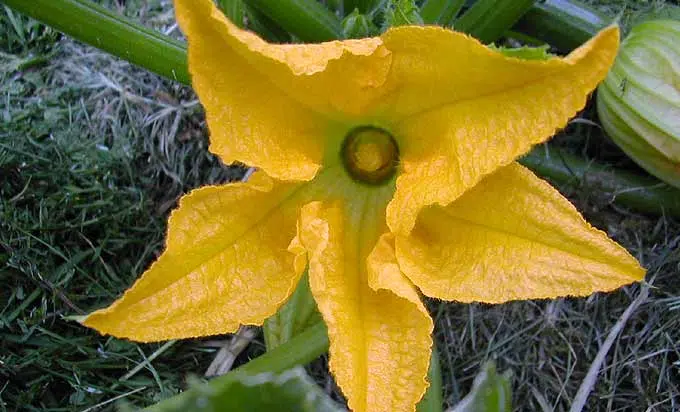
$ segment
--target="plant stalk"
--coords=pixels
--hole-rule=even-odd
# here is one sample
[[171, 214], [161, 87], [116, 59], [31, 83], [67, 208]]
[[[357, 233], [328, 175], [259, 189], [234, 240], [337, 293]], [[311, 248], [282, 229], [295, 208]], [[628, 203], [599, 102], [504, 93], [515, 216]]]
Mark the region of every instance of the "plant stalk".
[[540, 39], [564, 52], [571, 51], [585, 42], [592, 37], [600, 30], [613, 22], [613, 18], [599, 12], [587, 5], [575, 0], [548, 0], [536, 4], [516, 23], [512, 30]]
[[88, 0], [0, 0], [0, 4], [4, 4], [19, 12], [42, 22], [78, 40], [96, 47], [167, 78], [186, 84], [191, 83], [187, 67], [186, 45], [160, 33], [136, 23]]
[[467, 33], [475, 37], [485, 43], [490, 43], [498, 39], [520, 19], [534, 4], [536, 0], [478, 0], [457, 20], [454, 23], [455, 30]]
[[658, 215], [658, 214], [680, 217], [680, 190], [661, 182], [655, 178], [615, 169], [606, 165], [585, 161], [580, 157], [552, 148], [548, 152], [542, 147], [538, 147], [518, 161], [540, 175], [547, 178], [559, 185], [573, 186], [577, 187], [586, 186], [594, 189], [599, 193], [606, 194], [613, 204], [644, 213]]
[[422, 5], [420, 13], [425, 23], [430, 24], [435, 24], [445, 26], [449, 26], [465, 4], [465, 0], [426, 0]]
[[306, 42], [319, 42], [339, 39], [343, 37], [342, 23], [338, 18], [320, 3], [315, 0], [245, 0], [246, 4], [258, 10], [273, 20], [282, 28]]

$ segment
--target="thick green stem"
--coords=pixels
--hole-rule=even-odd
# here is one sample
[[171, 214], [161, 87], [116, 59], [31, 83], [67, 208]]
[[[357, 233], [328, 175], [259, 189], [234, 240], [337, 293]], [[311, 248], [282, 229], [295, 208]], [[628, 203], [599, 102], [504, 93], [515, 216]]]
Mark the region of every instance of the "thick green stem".
[[245, 0], [245, 3], [257, 9], [270, 18], [287, 31], [307, 42], [318, 42], [343, 38], [342, 25], [340, 19], [315, 0]]
[[614, 204], [649, 214], [663, 214], [680, 217], [680, 191], [650, 176], [645, 176], [619, 170], [592, 162], [587, 162], [579, 157], [552, 148], [548, 153], [540, 146], [519, 161], [539, 175], [550, 179], [559, 185], [571, 185], [576, 186], [585, 185], [607, 195]]
[[186, 46], [179, 42], [154, 30], [142, 26], [88, 0], [0, 0], [0, 2], [22, 13], [57, 29], [79, 40], [108, 52], [163, 76], [189, 85], [190, 79], [186, 62]]
[[533, 6], [517, 23], [512, 29], [542, 40], [564, 52], [574, 49], [595, 35], [599, 30], [612, 23], [614, 19], [597, 11], [585, 4], [574, 0], [547, 0]]
[[[299, 365], [304, 365], [312, 361], [327, 351], [329, 344], [325, 324], [322, 322], [309, 328], [286, 343], [252, 360], [229, 373], [213, 380], [207, 384], [217, 392], [220, 392], [220, 388], [230, 385], [238, 376], [234, 373], [238, 371], [254, 374], [269, 372], [274, 373], [280, 373]], [[162, 411], [174, 405], [183, 405], [185, 397], [190, 396], [190, 390], [145, 409], [147, 412]]]
[[420, 13], [425, 23], [430, 24], [436, 24], [446, 26], [450, 24], [465, 4], [465, 0], [425, 0], [421, 8]]
[[490, 43], [498, 39], [520, 19], [534, 4], [536, 0], [478, 0], [474, 5], [463, 14], [454, 24], [455, 29], [469, 34], [477, 38], [484, 43]]

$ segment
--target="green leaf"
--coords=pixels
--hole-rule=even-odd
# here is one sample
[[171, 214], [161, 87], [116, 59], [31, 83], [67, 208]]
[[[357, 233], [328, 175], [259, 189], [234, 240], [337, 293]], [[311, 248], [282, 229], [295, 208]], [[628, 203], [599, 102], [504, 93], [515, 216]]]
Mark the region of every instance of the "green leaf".
[[645, 10], [636, 15], [631, 22], [631, 26], [637, 25], [650, 20], [675, 20], [680, 21], [680, 6], [663, 3], [653, 4], [651, 10]]
[[464, 399], [451, 409], [451, 412], [508, 412], [512, 411], [511, 400], [511, 394], [510, 373], [507, 372], [502, 375], [498, 375], [494, 363], [491, 361], [485, 365], [480, 373], [476, 376], [471, 391]]
[[343, 0], [343, 6], [345, 14], [352, 14], [356, 9], [361, 13], [368, 13], [372, 12], [377, 3], [376, 0]]
[[205, 412], [236, 411], [246, 411], [317, 412], [338, 412], [343, 410], [312, 381], [301, 367], [297, 367], [279, 374], [269, 373], [252, 374], [241, 372], [236, 372], [236, 376], [228, 384], [216, 387], [204, 383], [196, 385], [190, 390], [190, 395], [182, 398], [180, 402], [166, 403], [154, 410], [161, 412], [200, 411]]
[[525, 60], [547, 60], [555, 56], [549, 52], [549, 46], [547, 45], [539, 47], [528, 47], [512, 48], [498, 47], [494, 45], [490, 45], [489, 47], [507, 56]]
[[283, 29], [276, 23], [268, 17], [258, 10], [244, 3], [245, 14], [247, 21], [247, 29], [256, 32], [259, 36], [268, 41], [274, 43], [291, 43], [292, 41], [290, 34]]
[[[149, 412], [159, 412], [179, 410], [193, 410], [191, 409], [177, 409], [174, 405], [187, 405], [187, 399], [197, 399], [197, 393], [203, 393], [207, 391], [213, 393], [220, 393], [237, 381], [241, 380], [242, 375], [251, 376], [269, 373], [277, 374], [282, 373], [296, 366], [307, 364], [328, 350], [329, 343], [325, 324], [321, 322], [309, 328], [289, 341], [254, 359], [227, 374], [214, 379], [199, 389], [192, 388], [180, 394], [145, 409]], [[247, 410], [261, 410], [255, 408]]]
[[286, 303], [273, 315], [265, 321], [263, 328], [266, 346], [269, 351], [289, 341], [310, 327], [322, 321], [320, 313], [318, 312], [316, 304], [310, 290], [307, 273], [305, 273], [301, 279], [295, 291]]
[[245, 4], [258, 10], [278, 24], [282, 28], [306, 42], [319, 42], [342, 38], [343, 34], [340, 20], [320, 3], [314, 0], [245, 0]]
[[373, 23], [370, 18], [365, 15], [360, 13], [356, 8], [352, 13], [344, 18], [342, 24], [345, 38], [356, 38], [354, 39], [369, 37], [378, 34], [378, 28]]
[[498, 39], [520, 19], [534, 4], [536, 0], [478, 0], [474, 5], [467, 10], [454, 24], [454, 29], [470, 34], [485, 43], [490, 43]]
[[427, 377], [429, 384], [426, 392], [420, 402], [416, 406], [416, 412], [441, 412], [443, 409], [443, 395], [441, 370], [438, 351], [434, 343], [432, 350], [430, 364]]
[[415, 0], [389, 0], [385, 10], [385, 28], [406, 25], [423, 25], [424, 23], [423, 19], [420, 14], [419, 9], [416, 4]]
[[425, 23], [432, 24], [438, 24], [444, 26], [450, 25], [465, 4], [465, 0], [424, 0], [420, 13]]
[[575, 0], [548, 0], [535, 4], [518, 22], [512, 29], [547, 42], [561, 51], [567, 52], [579, 46], [592, 37], [600, 30], [612, 22], [613, 18], [599, 12], [588, 5]]
[[244, 5], [243, 0], [217, 0], [217, 5], [230, 20], [239, 27], [244, 28], [245, 9]]

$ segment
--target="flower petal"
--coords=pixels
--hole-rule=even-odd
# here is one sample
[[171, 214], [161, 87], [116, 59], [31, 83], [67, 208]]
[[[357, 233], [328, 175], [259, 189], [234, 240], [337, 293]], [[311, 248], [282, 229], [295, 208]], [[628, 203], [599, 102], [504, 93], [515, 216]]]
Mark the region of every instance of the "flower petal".
[[181, 199], [179, 208], [173, 212], [169, 220], [166, 250], [159, 258], [127, 292], [109, 307], [95, 312], [87, 317], [84, 324], [106, 334], [142, 341], [153, 341], [218, 334], [235, 331], [240, 324], [259, 324], [276, 310], [292, 292], [302, 272], [294, 269], [294, 256], [285, 249], [295, 235], [295, 227], [300, 201], [309, 189], [307, 184], [274, 183], [261, 172], [257, 172], [245, 183], [206, 187], [195, 190]]
[[514, 163], [497, 171], [447, 207], [432, 206], [423, 210], [410, 236], [397, 236], [396, 243], [397, 256], [401, 269], [426, 295], [448, 300], [499, 303], [511, 300], [565, 296], [585, 296], [597, 291], [609, 291], [629, 283], [643, 279], [645, 271], [627, 251], [584, 221], [573, 205], [549, 185], [518, 164]]
[[427, 386], [425, 379], [427, 372], [431, 347], [432, 322], [412, 285], [399, 270], [389, 242], [381, 240], [368, 260], [369, 254], [376, 242], [376, 228], [385, 227], [372, 220], [375, 208], [357, 208], [338, 203], [328, 204], [313, 202], [303, 208], [298, 226], [298, 247], [303, 247], [308, 255], [311, 290], [327, 325], [330, 341], [330, 368], [348, 400], [350, 409], [357, 412], [370, 411], [413, 411], [417, 402], [422, 396]]
[[330, 42], [310, 45], [281, 45], [269, 44], [252, 33], [240, 29], [231, 23], [215, 6], [211, 0], [175, 0], [177, 19], [189, 41], [189, 65], [192, 76], [192, 84], [205, 108], [211, 135], [211, 150], [228, 163], [236, 160], [261, 168], [273, 177], [284, 180], [309, 180], [314, 176], [323, 159], [325, 138], [334, 133], [336, 121], [342, 121], [352, 114], [360, 113], [367, 104], [377, 98], [370, 90], [377, 90], [384, 82], [389, 69], [390, 57], [379, 38]]
[[502, 55], [461, 34], [439, 29], [394, 29], [383, 36], [385, 44], [392, 52], [393, 68], [389, 82], [401, 82], [403, 86], [390, 104], [403, 119], [391, 128], [400, 145], [402, 174], [398, 178], [396, 195], [387, 212], [388, 225], [393, 232], [408, 233], [413, 226], [420, 208], [432, 204], [447, 205], [488, 174], [525, 153], [535, 144], [546, 140], [585, 104], [587, 96], [606, 75], [615, 57], [619, 41], [619, 30], [611, 26], [565, 58], [555, 58], [544, 61], [518, 59]]

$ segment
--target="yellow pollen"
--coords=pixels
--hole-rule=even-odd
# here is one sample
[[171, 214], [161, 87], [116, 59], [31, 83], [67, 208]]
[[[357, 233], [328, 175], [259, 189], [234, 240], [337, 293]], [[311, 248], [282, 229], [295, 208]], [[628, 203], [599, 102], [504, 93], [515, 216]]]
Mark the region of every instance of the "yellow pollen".
[[352, 130], [345, 139], [342, 151], [342, 157], [347, 171], [354, 180], [368, 184], [381, 184], [390, 180], [396, 172], [399, 156], [399, 152], [395, 139], [385, 130], [371, 126], [363, 126]]
[[384, 155], [385, 153], [377, 143], [364, 143], [357, 146], [353, 155], [356, 167], [361, 170], [368, 172], [373, 172], [383, 167], [391, 159], [386, 159]]

